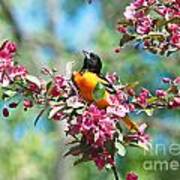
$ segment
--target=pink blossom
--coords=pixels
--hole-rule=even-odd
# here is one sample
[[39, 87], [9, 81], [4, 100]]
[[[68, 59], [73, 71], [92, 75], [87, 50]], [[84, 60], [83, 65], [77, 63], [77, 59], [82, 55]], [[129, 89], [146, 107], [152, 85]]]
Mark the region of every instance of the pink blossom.
[[8, 67], [1, 68], [0, 73], [0, 84], [3, 86], [7, 86], [12, 82], [14, 81], [16, 77], [20, 77], [21, 78], [25, 77], [26, 73], [27, 75], [27, 70], [22, 66], [6, 66]]
[[[180, 7], [179, 0], [174, 0], [166, 2], [160, 2], [157, 0], [135, 0], [128, 6], [127, 6], [124, 12], [124, 15], [127, 22], [121, 27], [119, 28], [119, 32], [123, 33], [134, 40], [139, 43], [141, 38], [144, 45], [144, 49], [146, 49], [153, 53], [157, 53], [163, 55], [169, 55], [174, 52], [180, 50], [180, 34], [179, 29], [180, 27], [177, 21], [171, 22], [172, 19], [177, 19], [180, 17], [180, 13], [179, 9]], [[138, 35], [149, 35], [144, 38], [139, 36], [135, 34], [134, 29]], [[155, 13], [159, 13], [163, 17], [156, 16]], [[120, 43], [120, 47], [127, 43], [122, 41], [124, 43]], [[160, 38], [154, 38], [157, 34]], [[160, 23], [162, 19], [165, 23]], [[122, 38], [126, 37], [124, 34]], [[125, 31], [123, 27], [123, 26], [125, 26]], [[150, 32], [152, 35], [151, 37]], [[123, 23], [118, 24], [124, 24]]]
[[170, 42], [171, 44], [179, 49], [180, 49], [180, 25], [176, 24], [169, 24], [168, 26], [168, 30], [169, 30], [171, 34], [170, 38]]
[[135, 10], [136, 8], [132, 3], [131, 5], [126, 7], [126, 9], [124, 13], [125, 18], [128, 20], [133, 20], [136, 12]]
[[145, 17], [141, 17], [137, 19], [136, 24], [136, 29], [137, 33], [141, 34], [144, 35], [142, 34], [147, 34], [151, 31], [153, 24], [151, 18], [148, 16], [143, 16]]
[[95, 158], [94, 159], [96, 165], [100, 170], [104, 168], [102, 167], [104, 167], [106, 163], [105, 159], [101, 156], [99, 158], [98, 156]]
[[132, 133], [128, 135], [127, 134], [127, 138], [131, 141], [134, 141], [140, 145], [144, 145], [142, 146], [147, 150], [149, 149], [150, 145], [150, 137], [149, 135], [145, 133], [145, 131], [147, 127], [148, 126], [144, 123], [140, 125], [139, 128], [138, 132]]
[[137, 10], [138, 9], [141, 8], [143, 6], [147, 6], [147, 0], [135, 0], [133, 3], [133, 4]]
[[[82, 115], [78, 115], [75, 119], [75, 122], [70, 123], [68, 129], [67, 133], [70, 135], [74, 136], [79, 135], [83, 135], [84, 142], [88, 147], [87, 151], [88, 149], [87, 155], [89, 159], [94, 161], [99, 170], [103, 169], [106, 164], [109, 164], [114, 165], [114, 159], [113, 157], [106, 148], [105, 144], [108, 142], [113, 140], [115, 131], [116, 129], [114, 120], [108, 117], [108, 115], [104, 109], [100, 109], [92, 103], [83, 113]], [[84, 153], [80, 151], [77, 152], [79, 153], [74, 154], [73, 152], [73, 155], [78, 155], [82, 153]]]
[[98, 150], [94, 149], [94, 152], [92, 152], [92, 157], [91, 157], [92, 159], [95, 163], [99, 170], [102, 170], [106, 164], [114, 165], [114, 160], [111, 154], [105, 149], [104, 148], [102, 153], [98, 153]]
[[[81, 125], [82, 124], [78, 123], [76, 124], [72, 124], [68, 126], [68, 131], [67, 131], [69, 135], [74, 136], [80, 133]], [[76, 118], [78, 119], [78, 117]], [[79, 120], [77, 120], [77, 121], [78, 121]]]
[[25, 99], [23, 103], [25, 109], [27, 109], [33, 107], [33, 104], [31, 100], [27, 99]]
[[180, 49], [180, 33], [177, 34], [175, 33], [171, 36], [170, 43], [179, 49]]
[[59, 75], [55, 77], [54, 80], [57, 87], [58, 88], [60, 89], [66, 86], [67, 83], [66, 82], [65, 78], [62, 76]]
[[180, 85], [180, 76], [176, 77], [176, 78], [173, 82], [178, 85], [179, 83]]
[[12, 42], [8, 41], [5, 41], [1, 47], [0, 50], [0, 59], [4, 59], [8, 60], [11, 59], [16, 51], [16, 44]]
[[145, 107], [149, 104], [148, 103], [147, 101], [150, 96], [150, 94], [149, 90], [148, 90], [144, 88], [143, 88], [140, 93], [140, 95], [136, 98], [139, 105], [143, 107]]
[[127, 174], [126, 179], [127, 180], [138, 180], [138, 176], [133, 172], [131, 172]]
[[62, 95], [62, 93], [64, 90], [67, 84], [67, 83], [64, 77], [59, 75], [55, 77], [54, 80], [54, 85], [51, 90], [51, 92], [50, 92], [52, 96], [57, 97], [61, 95]]
[[160, 97], [164, 97], [167, 96], [167, 92], [163, 91], [165, 90], [160, 89], [158, 90], [156, 90], [156, 96]]
[[53, 120], [57, 121], [61, 120], [64, 116], [64, 113], [62, 112], [57, 112], [53, 117], [52, 116]]
[[126, 116], [127, 114], [128, 112], [129, 114], [129, 108], [125, 106], [121, 105], [117, 106], [109, 106], [107, 109], [107, 113], [112, 116], [115, 117], [113, 116], [121, 118]]
[[151, 5], [157, 2], [157, 0], [148, 0], [148, 5]]
[[28, 90], [32, 91], [33, 92], [39, 92], [40, 89], [39, 88], [35, 83], [29, 82], [27, 86]]
[[22, 66], [18, 66], [14, 65], [13, 58], [14, 55], [16, 51], [16, 45], [14, 43], [7, 41], [5, 41], [1, 47], [0, 50], [0, 84], [3, 86], [7, 86], [12, 82], [14, 81], [16, 77], [18, 77], [22, 78], [27, 74], [27, 70]]
[[176, 32], [180, 31], [180, 26], [177, 24], [168, 24], [168, 30], [171, 31], [169, 32], [173, 34], [174, 33], [178, 33]]
[[110, 73], [112, 74], [108, 74], [106, 75], [106, 79], [107, 79], [109, 83], [114, 84], [116, 84], [119, 78], [118, 77], [116, 73]]
[[82, 134], [86, 137], [88, 143], [96, 147], [102, 147], [106, 141], [112, 139], [115, 131], [115, 124], [114, 120], [107, 116], [105, 110], [99, 109], [94, 105], [91, 105], [82, 115], [80, 120], [78, 123], [79, 125], [79, 122], [81, 126], [80, 130]]
[[162, 16], [166, 18], [167, 20], [173, 17], [175, 12], [173, 8], [164, 6], [163, 5], [159, 7], [158, 6], [157, 12]]
[[122, 90], [117, 90], [116, 94], [110, 96], [108, 101], [109, 101], [110, 106], [107, 107], [107, 113], [112, 117], [116, 119], [119, 118], [125, 117], [128, 112], [129, 114], [129, 107], [127, 101], [128, 99], [128, 95], [123, 92]]
[[127, 93], [129, 94], [127, 95], [134, 96], [136, 95], [134, 94], [136, 94], [134, 89], [132, 88], [128, 88]]
[[169, 106], [172, 108], [179, 108], [180, 106], [180, 97], [174, 97], [174, 99], [173, 100], [169, 102]]
[[117, 106], [121, 104], [122, 104], [127, 101], [128, 97], [127, 93], [126, 95], [122, 90], [118, 90], [117, 89], [116, 94], [110, 96], [108, 100], [109, 104], [112, 106]]
[[1, 49], [9, 51], [9, 53], [15, 53], [17, 49], [17, 47], [15, 43], [9, 41], [5, 41], [2, 46], [0, 50], [3, 50]]

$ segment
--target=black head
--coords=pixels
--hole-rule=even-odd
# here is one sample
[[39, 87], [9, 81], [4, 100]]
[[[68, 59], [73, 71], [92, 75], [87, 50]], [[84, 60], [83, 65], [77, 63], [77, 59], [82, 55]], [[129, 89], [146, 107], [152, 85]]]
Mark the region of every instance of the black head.
[[101, 68], [102, 68], [102, 64], [101, 60], [99, 56], [91, 52], [88, 52], [83, 50], [83, 52], [85, 56], [84, 60], [84, 64], [82, 68], [82, 70], [87, 70], [94, 73], [99, 74], [100, 74]]

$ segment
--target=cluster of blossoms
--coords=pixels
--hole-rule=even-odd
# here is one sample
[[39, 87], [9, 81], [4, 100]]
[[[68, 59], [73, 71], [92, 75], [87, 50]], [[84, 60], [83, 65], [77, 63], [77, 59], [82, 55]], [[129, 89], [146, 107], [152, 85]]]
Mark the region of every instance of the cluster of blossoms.
[[120, 47], [129, 42], [134, 40], [138, 46], [141, 45], [146, 49], [154, 53], [157, 53], [163, 55], [169, 55], [174, 52], [180, 50], [180, 14], [179, 10], [180, 6], [180, 0], [162, 0], [161, 2], [158, 0], [134, 0], [130, 5], [126, 7], [124, 14], [125, 20], [123, 20], [118, 23], [117, 30], [122, 33], [122, 37], [120, 41]]
[[25, 78], [23, 77], [27, 74], [27, 70], [22, 66], [16, 65], [15, 64], [13, 60], [14, 53], [16, 52], [16, 45], [13, 43], [8, 42], [10, 41], [5, 41], [1, 47], [0, 50], [0, 85], [5, 87], [6, 86], [7, 86], [17, 78]]
[[[147, 150], [150, 148], [150, 137], [145, 133], [147, 125], [143, 123], [139, 124], [134, 122], [131, 118], [131, 113], [145, 112], [148, 115], [152, 115], [153, 110], [164, 108], [180, 108], [180, 76], [174, 79], [164, 78], [161, 80], [168, 85], [168, 90], [159, 89], [153, 94], [148, 90], [144, 88], [138, 93], [135, 90], [135, 84], [130, 84], [122, 85], [115, 73], [106, 75], [106, 78], [115, 90], [115, 92], [111, 93], [108, 98], [108, 106], [105, 108], [101, 108], [97, 106], [96, 102], [88, 102], [82, 98], [78, 90], [78, 89], [72, 80], [62, 75], [57, 75], [55, 71], [44, 68], [42, 69], [42, 73], [48, 80], [30, 75], [24, 67], [14, 62], [14, 58], [16, 50], [16, 46], [13, 42], [6, 41], [0, 49], [0, 57], [1, 99], [7, 102], [3, 110], [4, 117], [8, 117], [10, 109], [15, 108], [22, 103], [25, 110], [28, 110], [34, 106], [38, 106], [42, 109], [35, 119], [35, 126], [44, 112], [48, 112], [50, 119], [57, 121], [65, 120], [67, 122], [65, 132], [72, 140], [69, 144], [72, 145], [66, 155], [78, 156], [80, 158], [74, 163], [77, 164], [86, 161], [94, 161], [97, 167], [101, 169], [108, 166], [115, 167], [115, 155], [125, 156], [126, 147], [132, 144]], [[137, 179], [136, 175], [132, 173], [129, 173], [126, 180]], [[97, 88], [96, 91], [102, 90]]]

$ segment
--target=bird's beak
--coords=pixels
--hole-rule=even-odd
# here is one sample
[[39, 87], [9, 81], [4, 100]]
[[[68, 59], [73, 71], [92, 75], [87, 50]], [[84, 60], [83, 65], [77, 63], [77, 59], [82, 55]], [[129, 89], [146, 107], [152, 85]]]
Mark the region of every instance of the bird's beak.
[[87, 51], [84, 50], [82, 51], [85, 56], [86, 57], [88, 58], [86, 59], [90, 59], [90, 53]]

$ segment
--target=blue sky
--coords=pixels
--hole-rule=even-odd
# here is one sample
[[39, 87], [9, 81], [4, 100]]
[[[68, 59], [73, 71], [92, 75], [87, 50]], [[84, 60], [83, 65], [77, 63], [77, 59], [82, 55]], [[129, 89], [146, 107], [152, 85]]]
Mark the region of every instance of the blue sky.
[[[65, 12], [62, 8], [61, 4], [64, 1], [59, 1], [59, 20], [57, 24], [56, 30], [56, 34], [60, 41], [68, 48], [76, 50], [79, 49], [86, 49], [92, 46], [92, 40], [98, 29], [101, 19], [101, 8], [100, 3], [89, 5], [86, 3], [80, 6], [74, 14], [74, 16], [71, 16]], [[47, 26], [48, 17], [47, 14], [45, 1], [41, 0], [27, 0], [20, 4], [16, 4], [14, 13], [17, 20], [22, 30], [26, 35], [30, 35], [41, 32], [45, 30]]]

